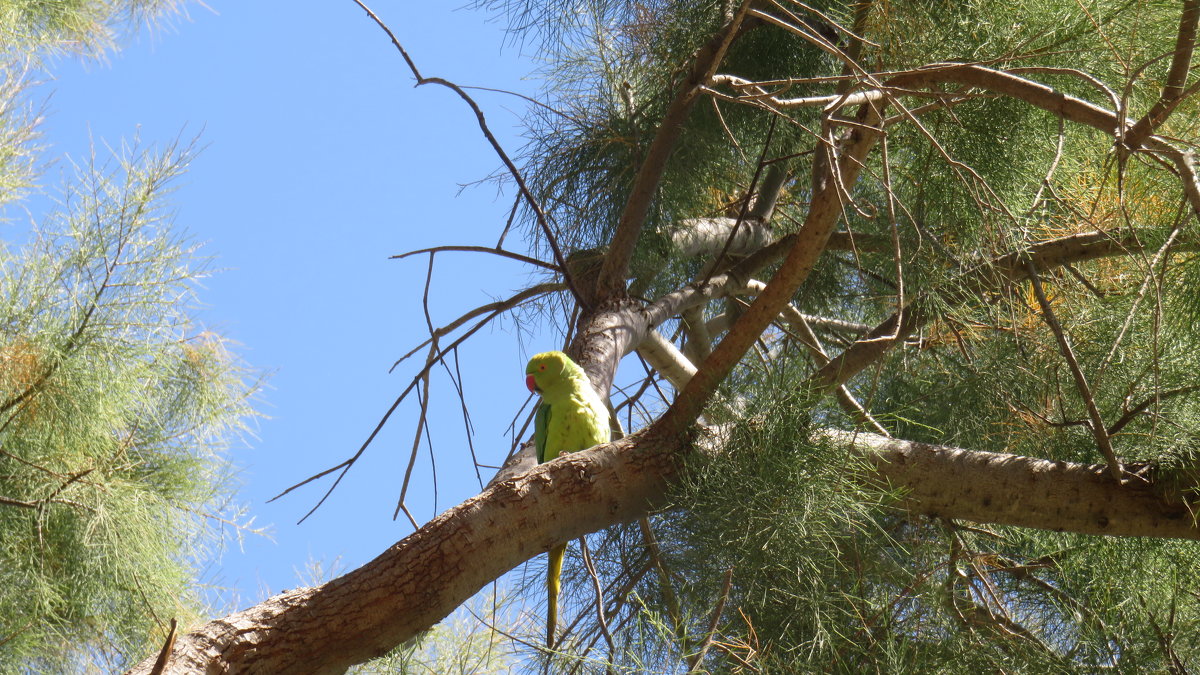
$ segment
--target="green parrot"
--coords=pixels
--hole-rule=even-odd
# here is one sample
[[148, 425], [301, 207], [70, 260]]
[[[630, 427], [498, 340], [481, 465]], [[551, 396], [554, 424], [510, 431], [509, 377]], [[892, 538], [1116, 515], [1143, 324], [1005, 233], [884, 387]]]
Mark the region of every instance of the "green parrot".
[[[593, 388], [585, 372], [564, 353], [559, 350], [533, 355], [527, 367], [526, 384], [530, 391], [539, 394], [542, 399], [535, 416], [535, 446], [539, 463], [551, 461], [561, 454], [586, 449], [610, 440], [609, 414], [606, 405]], [[562, 543], [549, 551], [547, 582], [547, 647], [552, 647], [557, 619], [557, 599], [560, 587], [560, 577], [566, 545]]]

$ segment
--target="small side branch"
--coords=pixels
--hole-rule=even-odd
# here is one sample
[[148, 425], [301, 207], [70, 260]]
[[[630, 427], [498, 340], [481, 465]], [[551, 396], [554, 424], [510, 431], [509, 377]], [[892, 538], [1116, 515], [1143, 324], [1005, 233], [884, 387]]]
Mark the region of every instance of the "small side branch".
[[170, 665], [171, 655], [175, 642], [177, 634], [177, 619], [171, 618], [169, 632], [156, 660], [150, 672], [150, 675], [162, 675], [167, 672], [167, 667]]
[[[933, 294], [940, 294], [942, 302], [953, 304], [972, 300], [1006, 284], [1023, 281], [1028, 273], [1022, 261], [1032, 260], [1042, 269], [1110, 257], [1133, 255], [1146, 250], [1137, 232], [1117, 239], [1105, 232], [1088, 232], [1034, 243], [1027, 248], [999, 256], [965, 272], [941, 289], [912, 298], [902, 313], [896, 313], [879, 324], [810, 377], [805, 386], [819, 390], [832, 390], [837, 384], [844, 383], [881, 358], [892, 348], [916, 332], [937, 314]], [[1179, 250], [1196, 250], [1196, 242], [1189, 240], [1179, 244]]]
[[580, 537], [579, 541], [585, 568], [592, 581], [596, 599], [595, 603], [596, 607], [598, 626], [609, 648], [610, 657], [615, 653], [616, 649], [608, 624], [604, 609], [605, 603], [603, 587], [593, 562], [585, 537]]
[[1033, 289], [1046, 323], [1054, 334], [1060, 350], [1072, 373], [1079, 393], [1085, 404], [1090, 420], [1090, 424], [1096, 443], [1105, 459], [1111, 474], [1119, 482], [1123, 481], [1124, 471], [1112, 448], [1111, 441], [1089, 385], [1076, 357], [1068, 337], [1057, 319], [1045, 293], [1035, 265], [1032, 260], [1027, 260], [1026, 267]]
[[687, 636], [680, 603], [671, 583], [671, 577], [663, 559], [661, 549], [652, 529], [648, 518], [644, 517], [639, 520], [639, 524], [648, 553], [659, 578], [660, 590], [676, 635], [686, 650]]
[[437, 247], [414, 250], [388, 257], [394, 260], [403, 259], [415, 255], [426, 253], [453, 252], [474, 252], [491, 254], [519, 261], [534, 266], [557, 272], [561, 270], [556, 266], [534, 258], [499, 248], [493, 248], [481, 246], [441, 246]]
[[[855, 126], [834, 146], [825, 148], [835, 181], [825, 181], [812, 199], [808, 213], [783, 263], [750, 307], [699, 367], [697, 372], [668, 410], [653, 426], [668, 432], [683, 430], [694, 421], [719, 385], [741, 360], [770, 323], [775, 321], [794, 294], [809, 276], [835, 227], [844, 207], [843, 188], [854, 185], [870, 150], [879, 136], [878, 126], [882, 110], [865, 105]], [[742, 262], [748, 263], [754, 256]]]
[[700, 672], [700, 667], [708, 650], [713, 643], [719, 623], [731, 590], [734, 570], [731, 566], [726, 572], [720, 597], [711, 615], [707, 633], [697, 653], [688, 658], [689, 667], [688, 674]]
[[417, 345], [393, 364], [393, 370], [403, 362], [435, 340], [441, 338], [457, 329], [472, 319], [484, 314], [488, 314], [484, 321], [490, 321], [501, 313], [512, 309], [532, 299], [548, 293], [564, 290], [565, 285], [552, 282], [537, 285], [521, 291], [506, 300], [490, 303], [471, 310], [452, 322], [433, 331], [430, 338]]

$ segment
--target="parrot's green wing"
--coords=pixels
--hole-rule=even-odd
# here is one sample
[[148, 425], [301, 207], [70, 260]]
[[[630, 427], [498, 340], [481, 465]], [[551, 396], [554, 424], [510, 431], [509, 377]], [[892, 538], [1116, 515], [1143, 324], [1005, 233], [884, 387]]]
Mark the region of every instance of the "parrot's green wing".
[[[592, 388], [584, 371], [562, 352], [548, 352], [536, 355], [531, 359], [526, 371], [530, 388], [541, 394], [542, 402], [535, 413], [534, 428], [534, 440], [538, 463], [555, 460], [560, 454], [583, 450], [608, 441], [610, 437], [609, 412], [603, 401]], [[547, 647], [552, 648], [557, 620], [561, 572], [566, 547], [565, 543], [553, 546], [548, 552], [547, 581]]]
[[536, 453], [539, 464], [546, 462], [546, 445], [551, 414], [551, 406], [543, 402], [538, 408], [535, 415], [535, 425], [534, 436]]

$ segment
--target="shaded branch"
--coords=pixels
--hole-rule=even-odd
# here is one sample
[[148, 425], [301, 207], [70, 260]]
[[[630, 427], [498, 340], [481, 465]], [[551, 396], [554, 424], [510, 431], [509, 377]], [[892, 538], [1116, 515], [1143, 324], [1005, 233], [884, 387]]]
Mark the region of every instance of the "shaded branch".
[[1119, 433], [1122, 429], [1152, 406], [1157, 404], [1164, 399], [1200, 391], [1200, 385], [1192, 385], [1164, 391], [1157, 391], [1143, 401], [1128, 410], [1115, 422], [1106, 429], [1109, 436]]
[[[807, 385], [818, 391], [828, 390], [847, 381], [881, 358], [893, 347], [902, 342], [935, 317], [935, 295], [940, 295], [942, 302], [963, 302], [987, 292], [1027, 278], [1025, 260], [1031, 260], [1042, 270], [1069, 264], [1109, 257], [1133, 254], [1147, 250], [1136, 233], [1117, 238], [1101, 231], [1062, 237], [1032, 244], [1027, 249], [1006, 254], [964, 272], [946, 284], [946, 288], [916, 297], [904, 307], [902, 313], [896, 313], [878, 325], [809, 378]], [[1197, 244], [1189, 242], [1179, 247], [1195, 250]]]
[[1035, 264], [1031, 261], [1027, 261], [1025, 266], [1033, 287], [1034, 293], [1046, 323], [1055, 337], [1062, 355], [1069, 366], [1079, 394], [1084, 403], [1090, 419], [1089, 427], [1114, 479], [1118, 481], [1123, 480], [1124, 473], [1120, 462], [1115, 455], [1109, 436], [1089, 385], [1067, 336], [1056, 316], [1045, 294]]
[[682, 132], [684, 123], [701, 93], [701, 88], [708, 83], [732, 43], [746, 27], [744, 21], [751, 0], [744, 0], [733, 16], [693, 57], [691, 65], [662, 119], [635, 178], [616, 230], [610, 242], [597, 283], [597, 297], [602, 299], [618, 295], [624, 291], [625, 279], [651, 203], [658, 189], [668, 161]]

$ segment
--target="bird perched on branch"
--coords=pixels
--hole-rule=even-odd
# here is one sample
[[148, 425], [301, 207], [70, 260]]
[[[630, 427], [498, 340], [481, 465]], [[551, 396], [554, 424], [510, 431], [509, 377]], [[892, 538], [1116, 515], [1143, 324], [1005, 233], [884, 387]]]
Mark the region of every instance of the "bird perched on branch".
[[[585, 372], [563, 352], [552, 351], [533, 355], [527, 367], [526, 383], [529, 390], [542, 396], [535, 417], [535, 445], [539, 464], [550, 461], [562, 454], [580, 450], [610, 441], [609, 413], [603, 401], [593, 388]], [[554, 547], [549, 552], [547, 579], [547, 647], [552, 647], [557, 619], [557, 602], [563, 558], [566, 547], [565, 543]]]

